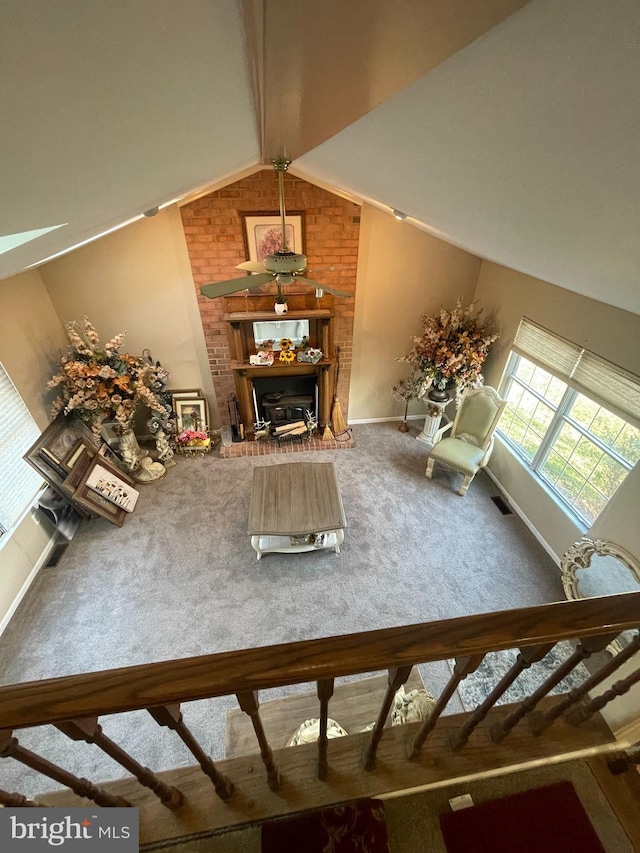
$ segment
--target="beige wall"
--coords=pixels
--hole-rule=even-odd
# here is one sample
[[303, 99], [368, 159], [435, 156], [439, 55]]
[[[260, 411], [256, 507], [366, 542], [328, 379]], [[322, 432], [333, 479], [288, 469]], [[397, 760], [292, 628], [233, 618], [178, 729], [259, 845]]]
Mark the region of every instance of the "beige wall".
[[34, 510], [30, 510], [25, 516], [0, 549], [0, 633], [3, 631], [12, 615], [36, 574], [45, 562], [54, 543], [53, 536], [54, 532], [53, 527]]
[[[369, 205], [363, 205], [361, 217], [360, 243], [355, 312], [352, 374], [349, 405], [349, 421], [383, 419], [403, 415], [404, 404], [394, 400], [390, 387], [409, 372], [408, 365], [395, 361], [411, 348], [411, 336], [421, 332], [420, 314], [438, 311], [442, 305], [451, 305], [461, 295], [467, 303], [472, 300], [481, 260]], [[424, 414], [424, 404], [413, 403], [409, 411]]]
[[103, 342], [119, 332], [127, 332], [124, 349], [136, 355], [146, 348], [171, 372], [170, 386], [174, 388], [201, 387], [215, 411], [215, 399], [190, 266], [178, 208], [174, 206], [161, 211], [156, 217], [143, 219], [43, 266], [40, 273], [62, 322], [78, 319], [86, 314], [96, 327]]
[[[637, 373], [640, 365], [640, 316], [601, 303], [490, 262], [483, 260], [475, 295], [482, 305], [494, 313], [502, 336], [493, 347], [484, 372], [486, 384], [498, 386], [519, 321], [523, 316], [623, 367]], [[570, 520], [546, 491], [523, 467], [509, 450], [498, 440], [488, 468], [544, 540], [550, 553], [559, 558], [569, 545], [585, 532]], [[625, 492], [614, 495], [608, 510], [611, 517], [628, 512], [629, 495]], [[634, 499], [638, 504], [640, 497], [636, 487]]]
[[[49, 406], [45, 398], [45, 387], [53, 368], [51, 357], [65, 342], [64, 330], [38, 271], [33, 270], [0, 282], [0, 359], [41, 430], [49, 423]], [[18, 527], [0, 546], [0, 630], [34, 575], [50, 544], [51, 528], [32, 512], [28, 512]]]
[[41, 430], [50, 422], [49, 406], [45, 398], [45, 384], [53, 374], [55, 364], [52, 360], [66, 341], [63, 327], [38, 270], [33, 270], [0, 282], [0, 361], [7, 371]]

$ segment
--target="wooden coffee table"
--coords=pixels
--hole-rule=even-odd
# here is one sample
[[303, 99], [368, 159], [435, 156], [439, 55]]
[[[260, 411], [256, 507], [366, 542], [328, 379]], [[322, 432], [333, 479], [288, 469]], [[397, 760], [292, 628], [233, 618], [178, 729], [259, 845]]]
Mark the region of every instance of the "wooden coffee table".
[[296, 553], [331, 548], [340, 554], [340, 544], [344, 541], [345, 516], [333, 463], [294, 462], [254, 468], [248, 528], [252, 546], [256, 551], [258, 561], [265, 552]]

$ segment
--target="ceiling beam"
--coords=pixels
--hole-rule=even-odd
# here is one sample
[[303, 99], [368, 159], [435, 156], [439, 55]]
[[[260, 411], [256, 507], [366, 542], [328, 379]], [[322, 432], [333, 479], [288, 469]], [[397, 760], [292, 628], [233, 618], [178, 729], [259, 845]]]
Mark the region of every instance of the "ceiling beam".
[[451, 0], [393, 0], [317, 0], [313, 3], [302, 3], [298, 0], [244, 0], [243, 9], [251, 60], [257, 69], [255, 78], [259, 89], [256, 100], [264, 163], [283, 158], [294, 160], [322, 143], [419, 78], [527, 4], [528, 0]]

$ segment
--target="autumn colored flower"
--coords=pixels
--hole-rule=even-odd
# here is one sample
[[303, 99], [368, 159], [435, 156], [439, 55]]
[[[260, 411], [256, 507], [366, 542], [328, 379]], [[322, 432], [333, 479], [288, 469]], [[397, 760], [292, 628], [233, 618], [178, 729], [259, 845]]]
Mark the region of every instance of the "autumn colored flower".
[[411, 337], [414, 345], [410, 351], [397, 360], [410, 363], [414, 369], [408, 378], [392, 388], [398, 400], [422, 396], [431, 385], [444, 390], [449, 384], [455, 386], [458, 393], [466, 387], [481, 384], [482, 380], [481, 368], [487, 356], [490, 345], [500, 336], [492, 332], [488, 321], [481, 321], [476, 301], [463, 309], [461, 296], [453, 309], [442, 309], [434, 316], [422, 315], [423, 329], [422, 335]]
[[[86, 316], [82, 321], [75, 321], [65, 326], [70, 350], [59, 360], [59, 372], [46, 384], [49, 389], [57, 388], [59, 396], [52, 405], [52, 416], [62, 411], [66, 414], [74, 412], [98, 434], [103, 420], [115, 420], [128, 425], [138, 404], [142, 403], [161, 415], [164, 420], [168, 417], [167, 403], [162, 399], [161, 392], [169, 375], [163, 368], [150, 366], [144, 359], [119, 352], [125, 337], [124, 333], [118, 334], [102, 347], [97, 332]], [[161, 378], [165, 381], [158, 388]]]

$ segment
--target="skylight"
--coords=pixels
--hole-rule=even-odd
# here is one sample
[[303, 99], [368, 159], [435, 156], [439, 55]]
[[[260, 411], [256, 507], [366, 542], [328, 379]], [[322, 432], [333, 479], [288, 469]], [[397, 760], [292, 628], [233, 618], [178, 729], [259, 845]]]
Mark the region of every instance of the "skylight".
[[61, 227], [69, 223], [63, 223], [61, 224], [3, 236], [0, 236], [0, 255], [9, 251]]

